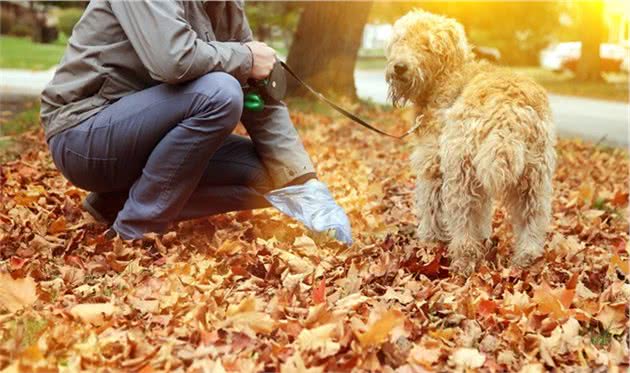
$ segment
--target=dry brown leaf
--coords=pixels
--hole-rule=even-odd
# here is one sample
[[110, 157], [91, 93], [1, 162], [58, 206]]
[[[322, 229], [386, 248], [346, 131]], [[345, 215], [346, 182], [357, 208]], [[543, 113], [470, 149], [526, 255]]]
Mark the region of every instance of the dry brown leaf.
[[315, 367], [307, 368], [299, 352], [295, 352], [292, 356], [287, 359], [286, 362], [281, 365], [280, 372], [283, 373], [323, 373], [324, 369], [321, 367]]
[[615, 305], [605, 305], [595, 318], [600, 321], [603, 327], [610, 333], [614, 335], [618, 335], [622, 333], [627, 330], [627, 324], [628, 320], [626, 316], [626, 304], [619, 304]]
[[66, 220], [64, 216], [60, 216], [60, 217], [53, 221], [48, 228], [48, 233], [52, 235], [59, 233], [65, 232], [66, 228]]
[[311, 329], [303, 329], [298, 336], [297, 341], [300, 350], [304, 352], [316, 352], [320, 359], [336, 354], [340, 348], [340, 343], [333, 341], [334, 332], [337, 326], [334, 324], [327, 324]]
[[441, 352], [439, 348], [426, 348], [420, 345], [415, 345], [409, 353], [408, 360], [409, 363], [418, 364], [430, 369], [433, 364], [437, 363], [441, 356]]

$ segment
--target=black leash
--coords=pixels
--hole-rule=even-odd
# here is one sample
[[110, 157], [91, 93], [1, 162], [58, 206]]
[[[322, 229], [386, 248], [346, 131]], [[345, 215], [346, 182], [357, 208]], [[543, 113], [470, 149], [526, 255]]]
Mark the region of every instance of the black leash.
[[366, 128], [382, 135], [398, 139], [403, 139], [415, 131], [423, 122], [420, 121], [405, 133], [401, 135], [394, 135], [381, 130], [375, 127], [359, 117], [338, 105], [313, 88], [305, 82], [284, 62], [279, 60], [280, 65], [300, 84], [320, 100], [324, 102], [343, 115]]

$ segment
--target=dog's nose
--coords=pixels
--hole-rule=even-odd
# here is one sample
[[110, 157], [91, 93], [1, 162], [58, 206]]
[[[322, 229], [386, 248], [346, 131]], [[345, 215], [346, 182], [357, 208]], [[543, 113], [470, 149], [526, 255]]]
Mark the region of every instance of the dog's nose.
[[406, 64], [402, 63], [396, 63], [394, 66], [394, 72], [398, 75], [402, 75], [406, 72], [408, 68]]

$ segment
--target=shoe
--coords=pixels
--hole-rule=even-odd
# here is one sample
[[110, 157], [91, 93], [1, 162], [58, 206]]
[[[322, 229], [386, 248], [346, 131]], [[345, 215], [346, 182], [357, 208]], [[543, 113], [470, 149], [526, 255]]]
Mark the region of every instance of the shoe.
[[111, 228], [106, 231], [105, 231], [104, 235], [103, 235], [106, 240], [112, 240], [119, 236], [117, 232], [113, 229]]
[[104, 224], [111, 225], [115, 220], [119, 211], [123, 208], [126, 197], [124, 199], [120, 196], [116, 196], [113, 198], [102, 198], [99, 193], [90, 192], [85, 198], [82, 203], [83, 208], [97, 221]]

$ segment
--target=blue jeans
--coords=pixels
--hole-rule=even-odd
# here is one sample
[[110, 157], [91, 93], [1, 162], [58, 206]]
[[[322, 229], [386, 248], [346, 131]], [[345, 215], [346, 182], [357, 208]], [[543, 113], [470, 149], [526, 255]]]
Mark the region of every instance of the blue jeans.
[[76, 186], [112, 199], [127, 198], [113, 225], [113, 229], [124, 238], [141, 238], [145, 232], [163, 232], [170, 222], [200, 217], [230, 211], [267, 207], [263, 194], [274, 187], [251, 139], [231, 134], [242, 116], [243, 94], [239, 82], [227, 73], [213, 72], [187, 83], [176, 85], [161, 84], [122, 98], [80, 124], [50, 138], [49, 145], [54, 162], [63, 175]]

